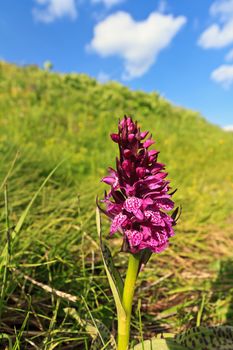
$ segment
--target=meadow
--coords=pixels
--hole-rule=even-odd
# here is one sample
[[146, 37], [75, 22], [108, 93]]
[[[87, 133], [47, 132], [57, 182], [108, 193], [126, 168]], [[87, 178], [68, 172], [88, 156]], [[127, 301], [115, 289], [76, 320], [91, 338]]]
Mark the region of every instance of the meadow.
[[[162, 253], [154, 255], [140, 275], [137, 285], [132, 323], [132, 338], [136, 341], [163, 332], [177, 332], [196, 325], [233, 324], [233, 134], [207, 122], [199, 113], [173, 105], [155, 92], [132, 91], [117, 82], [100, 84], [94, 79], [82, 74], [59, 74], [40, 69], [35, 65], [20, 67], [1, 61], [0, 66], [0, 230], [0, 261], [2, 263], [5, 244], [7, 248], [1, 276], [0, 319], [0, 349], [79, 349], [90, 349], [91, 336], [99, 319], [114, 335], [116, 331], [116, 313], [100, 254], [95, 222], [96, 196], [102, 197], [106, 186], [99, 181], [106, 175], [108, 166], [114, 167], [117, 148], [108, 135], [117, 131], [117, 123], [125, 114], [133, 116], [144, 130], [150, 130], [156, 142], [155, 147], [160, 151], [159, 160], [165, 164], [173, 190], [178, 189], [174, 196], [175, 203], [182, 206], [182, 214], [176, 227], [176, 235], [172, 238], [169, 248]], [[109, 221], [103, 217], [103, 232], [112, 251], [116, 263], [124, 273], [128, 255], [119, 252], [121, 243], [120, 234], [109, 240]], [[37, 194], [28, 212], [23, 214], [36, 192]]]

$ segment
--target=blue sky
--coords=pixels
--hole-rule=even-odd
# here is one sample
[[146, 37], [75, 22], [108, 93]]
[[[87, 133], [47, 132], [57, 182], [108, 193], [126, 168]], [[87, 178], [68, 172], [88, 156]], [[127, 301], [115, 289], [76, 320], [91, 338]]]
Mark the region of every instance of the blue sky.
[[195, 0], [191, 1], [183, 0], [52, 0], [9, 0], [0, 2], [0, 57], [4, 60], [21, 64], [37, 64], [41, 66], [47, 60], [52, 61], [55, 71], [66, 72], [84, 72], [104, 82], [108, 80], [116, 80], [132, 88], [147, 91], [157, 91], [172, 102], [201, 112], [209, 121], [222, 126], [233, 125], [233, 0]]

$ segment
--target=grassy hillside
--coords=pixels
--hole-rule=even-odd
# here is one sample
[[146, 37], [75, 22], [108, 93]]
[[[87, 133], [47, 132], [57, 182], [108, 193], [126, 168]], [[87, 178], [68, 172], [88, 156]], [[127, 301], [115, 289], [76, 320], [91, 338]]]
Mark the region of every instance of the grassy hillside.
[[[232, 298], [229, 293], [229, 272], [232, 265], [233, 179], [233, 133], [228, 133], [209, 123], [196, 112], [173, 106], [154, 92], [149, 94], [139, 91], [132, 91], [115, 82], [100, 84], [86, 75], [49, 73], [34, 66], [20, 67], [0, 62], [0, 195], [1, 243], [5, 244], [7, 235], [5, 227], [6, 209], [6, 190], [1, 185], [6, 177], [17, 154], [17, 158], [7, 180], [8, 187], [9, 227], [14, 227], [26, 206], [47, 175], [60, 161], [64, 161], [36, 199], [22, 229], [11, 246], [11, 257], [7, 279], [2, 290], [0, 312], [2, 316], [0, 331], [12, 336], [13, 342], [18, 335], [23, 350], [33, 348], [31, 342], [50, 350], [55, 341], [63, 349], [88, 349], [89, 338], [69, 317], [65, 317], [64, 308], [69, 302], [64, 298], [55, 296], [26, 278], [26, 275], [53, 288], [70, 293], [79, 299], [75, 307], [80, 315], [87, 313], [85, 299], [93, 316], [109, 323], [114, 314], [113, 302], [109, 293], [96, 242], [95, 217], [95, 195], [101, 195], [106, 187], [100, 181], [107, 167], [114, 164], [117, 148], [110, 140], [109, 134], [117, 130], [117, 121], [125, 114], [131, 115], [138, 120], [143, 130], [150, 130], [156, 141], [156, 148], [160, 150], [160, 161], [165, 163], [173, 188], [178, 188], [175, 198], [176, 202], [183, 207], [183, 212], [170, 248], [159, 256], [154, 256], [141, 276], [138, 290], [142, 299], [142, 311], [151, 314], [145, 320], [145, 335], [163, 328], [175, 329], [195, 323], [202, 299], [204, 302], [203, 323], [230, 321]], [[126, 257], [118, 252], [120, 246], [117, 238], [112, 243], [116, 261], [126, 262]], [[135, 316], [134, 325], [137, 334], [138, 320]], [[155, 281], [165, 276], [154, 288]], [[107, 234], [109, 224], [104, 223]], [[104, 302], [107, 294], [109, 303]]]

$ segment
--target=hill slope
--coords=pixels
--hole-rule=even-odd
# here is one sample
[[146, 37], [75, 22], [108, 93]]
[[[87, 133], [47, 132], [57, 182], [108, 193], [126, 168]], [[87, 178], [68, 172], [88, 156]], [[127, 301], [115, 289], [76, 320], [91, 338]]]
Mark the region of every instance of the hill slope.
[[150, 130], [157, 142], [156, 146], [161, 152], [160, 161], [165, 162], [174, 188], [178, 187], [177, 197], [179, 201], [183, 206], [184, 212], [192, 216], [195, 209], [195, 219], [204, 220], [214, 215], [214, 221], [222, 218], [230, 213], [233, 207], [231, 199], [233, 192], [233, 133], [226, 133], [219, 128], [208, 123], [197, 113], [173, 106], [163, 99], [156, 93], [147, 94], [139, 91], [130, 91], [125, 87], [114, 82], [103, 85], [98, 84], [95, 80], [83, 75], [62, 75], [45, 72], [34, 66], [22, 68], [1, 62], [0, 70], [0, 151], [4, 155], [1, 160], [2, 177], [6, 171], [15, 152], [20, 150], [20, 159], [23, 165], [23, 176], [29, 176], [33, 169], [40, 169], [40, 176], [47, 174], [61, 159], [68, 159], [58, 172], [66, 181], [71, 182], [85, 189], [85, 183], [92, 179], [93, 187], [98, 186], [99, 180], [106, 172], [107, 166], [113, 165], [117, 150], [115, 146], [109, 139], [109, 133], [115, 131], [117, 127], [117, 120], [125, 114], [131, 115], [137, 119], [144, 130]]

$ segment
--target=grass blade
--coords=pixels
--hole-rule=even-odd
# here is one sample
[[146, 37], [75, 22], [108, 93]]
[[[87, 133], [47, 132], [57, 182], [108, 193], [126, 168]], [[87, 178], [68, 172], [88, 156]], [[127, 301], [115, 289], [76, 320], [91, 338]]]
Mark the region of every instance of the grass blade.
[[[11, 243], [15, 238], [16, 236], [20, 231], [28, 214], [31, 207], [41, 191], [52, 176], [55, 172], [60, 166], [64, 161], [63, 159], [53, 170], [52, 170], [43, 182], [39, 188], [33, 196], [31, 200], [19, 219], [14, 230], [12, 231], [11, 238]], [[8, 253], [8, 243], [6, 243], [0, 256], [0, 275], [2, 272], [2, 270], [5, 265], [6, 257]]]

